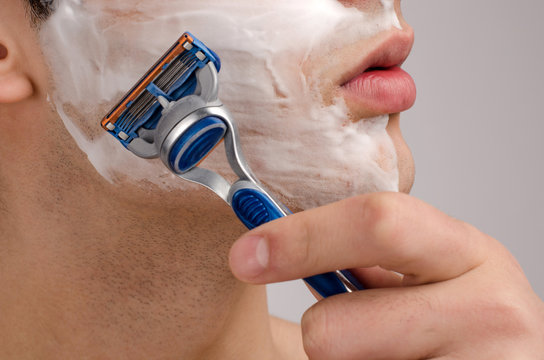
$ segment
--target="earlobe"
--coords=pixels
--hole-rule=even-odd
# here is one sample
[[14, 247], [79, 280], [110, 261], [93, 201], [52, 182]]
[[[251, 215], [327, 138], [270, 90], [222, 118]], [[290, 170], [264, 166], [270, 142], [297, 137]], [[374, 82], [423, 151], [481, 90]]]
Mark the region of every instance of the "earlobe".
[[33, 94], [33, 88], [32, 83], [29, 77], [17, 68], [14, 54], [10, 53], [10, 47], [1, 43], [0, 44], [0, 104], [15, 103], [23, 100], [29, 97]]

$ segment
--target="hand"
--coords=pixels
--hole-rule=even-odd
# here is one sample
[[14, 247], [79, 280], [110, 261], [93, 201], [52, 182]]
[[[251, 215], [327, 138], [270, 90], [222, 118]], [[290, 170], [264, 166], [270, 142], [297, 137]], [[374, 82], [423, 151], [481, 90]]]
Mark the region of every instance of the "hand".
[[233, 245], [230, 255], [231, 270], [238, 278], [249, 283], [260, 284], [290, 280], [341, 269], [351, 269], [370, 290], [335, 296], [320, 301], [306, 312], [301, 322], [305, 350], [311, 359], [544, 359], [544, 304], [533, 291], [515, 259], [500, 243], [469, 225], [448, 216], [427, 204], [407, 195], [391, 193], [379, 193], [360, 196], [270, 222], [246, 234]]

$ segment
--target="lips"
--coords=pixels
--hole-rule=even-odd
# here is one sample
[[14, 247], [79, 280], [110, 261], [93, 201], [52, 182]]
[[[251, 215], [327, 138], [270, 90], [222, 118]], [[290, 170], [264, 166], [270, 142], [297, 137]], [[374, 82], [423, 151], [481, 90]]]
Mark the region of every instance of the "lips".
[[395, 30], [382, 36], [384, 40], [380, 41], [364, 58], [359, 64], [350, 69], [341, 76], [340, 92], [352, 112], [359, 115], [373, 115], [397, 113], [408, 109], [414, 104], [416, 97], [416, 86], [411, 76], [400, 67], [408, 56], [413, 44], [413, 31], [399, 31]]

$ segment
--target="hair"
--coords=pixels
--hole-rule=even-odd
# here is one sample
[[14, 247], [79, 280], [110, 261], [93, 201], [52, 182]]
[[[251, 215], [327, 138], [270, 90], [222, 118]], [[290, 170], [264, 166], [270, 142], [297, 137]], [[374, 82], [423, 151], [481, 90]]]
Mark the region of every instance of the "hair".
[[51, 15], [54, 10], [55, 4], [55, 0], [24, 0], [31, 22], [35, 25], [38, 26], [46, 20]]

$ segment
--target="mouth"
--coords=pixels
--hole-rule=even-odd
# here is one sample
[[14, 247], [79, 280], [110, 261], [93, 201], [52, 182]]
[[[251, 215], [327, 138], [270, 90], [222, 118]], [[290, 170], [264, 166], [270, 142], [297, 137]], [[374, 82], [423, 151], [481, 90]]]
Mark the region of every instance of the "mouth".
[[381, 35], [374, 47], [354, 66], [339, 77], [339, 93], [345, 100], [353, 115], [359, 118], [396, 113], [407, 110], [414, 104], [416, 97], [416, 87], [413, 79], [408, 73], [400, 68], [408, 56], [413, 45], [414, 37], [412, 31], [400, 31], [395, 30]]

